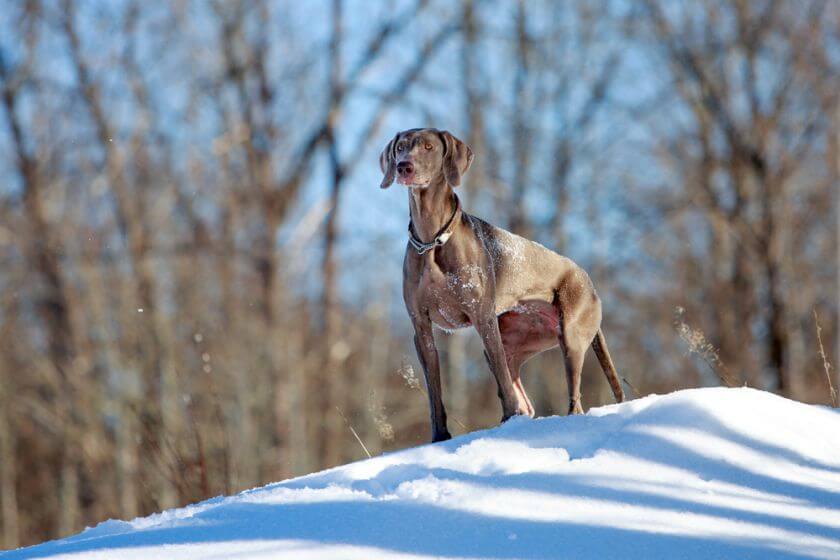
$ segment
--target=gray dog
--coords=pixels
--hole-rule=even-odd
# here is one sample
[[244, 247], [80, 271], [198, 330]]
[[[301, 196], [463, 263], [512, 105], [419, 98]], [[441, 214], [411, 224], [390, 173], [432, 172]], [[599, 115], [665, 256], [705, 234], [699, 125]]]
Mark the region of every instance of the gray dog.
[[416, 350], [425, 375], [429, 395], [433, 441], [449, 439], [441, 388], [439, 360], [432, 331], [432, 322], [445, 330], [474, 326], [483, 341], [486, 359], [496, 379], [503, 410], [502, 422], [515, 415], [535, 415], [520, 379], [520, 367], [530, 358], [559, 344], [563, 350], [570, 398], [569, 414], [583, 413], [580, 398], [580, 379], [586, 349], [591, 345], [619, 403], [625, 398], [601, 329], [601, 303], [587, 273], [569, 259], [464, 212], [452, 188], [457, 187], [474, 159], [471, 148], [448, 132], [434, 129], [413, 129], [398, 133], [383, 150], [379, 160], [384, 177], [380, 188], [387, 188], [395, 181], [408, 187], [410, 212], [409, 237], [403, 268], [404, 300], [414, 328]]

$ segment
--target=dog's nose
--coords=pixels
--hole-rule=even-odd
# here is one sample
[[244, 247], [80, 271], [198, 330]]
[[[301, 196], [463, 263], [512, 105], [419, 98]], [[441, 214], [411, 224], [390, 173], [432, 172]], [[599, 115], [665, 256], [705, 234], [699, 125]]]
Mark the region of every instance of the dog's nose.
[[409, 161], [404, 161], [397, 164], [397, 171], [400, 176], [405, 177], [412, 175], [414, 171], [414, 165]]

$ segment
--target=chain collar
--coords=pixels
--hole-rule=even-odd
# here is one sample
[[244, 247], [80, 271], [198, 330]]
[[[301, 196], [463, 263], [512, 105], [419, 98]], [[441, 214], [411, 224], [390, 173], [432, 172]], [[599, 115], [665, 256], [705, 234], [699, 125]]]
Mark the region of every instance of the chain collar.
[[427, 243], [422, 242], [414, 233], [410, 219], [408, 227], [409, 237], [409, 242], [414, 249], [421, 255], [422, 255], [436, 247], [443, 246], [449, 239], [453, 233], [455, 226], [459, 220], [457, 219], [461, 213], [461, 207], [459, 198], [453, 193], [455, 200], [455, 209], [449, 220], [437, 234], [431, 242]]

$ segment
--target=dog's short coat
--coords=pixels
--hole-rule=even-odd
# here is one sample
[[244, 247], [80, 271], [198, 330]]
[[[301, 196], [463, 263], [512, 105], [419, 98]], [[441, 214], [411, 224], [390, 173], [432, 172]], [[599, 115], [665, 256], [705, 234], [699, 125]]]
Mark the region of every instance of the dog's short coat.
[[475, 326], [484, 344], [485, 356], [497, 382], [503, 411], [502, 421], [519, 414], [533, 416], [534, 411], [520, 380], [520, 367], [533, 356], [559, 344], [563, 350], [570, 398], [569, 413], [581, 413], [580, 380], [585, 351], [591, 344], [618, 402], [625, 399], [601, 329], [601, 303], [587, 273], [568, 258], [461, 211], [455, 190], [474, 159], [471, 148], [448, 132], [431, 129], [413, 129], [398, 133], [381, 153], [380, 164], [384, 177], [380, 186], [387, 189], [395, 180], [409, 187], [410, 226], [403, 271], [404, 300], [415, 331], [415, 347], [425, 375], [430, 403], [433, 442], [450, 438], [441, 391], [439, 360], [432, 332], [432, 323], [447, 330]]

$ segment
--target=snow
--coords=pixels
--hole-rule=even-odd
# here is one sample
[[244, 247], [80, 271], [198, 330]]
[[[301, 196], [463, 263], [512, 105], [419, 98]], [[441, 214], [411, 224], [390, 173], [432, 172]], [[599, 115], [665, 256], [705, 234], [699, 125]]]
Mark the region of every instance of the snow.
[[108, 521], [73, 537], [7, 553], [2, 558], [132, 559], [139, 558], [453, 558], [840, 558], [840, 411], [802, 404], [757, 390], [713, 388], [689, 390], [593, 409], [581, 417], [516, 418], [497, 428], [476, 432], [443, 443], [417, 447], [128, 522]]

